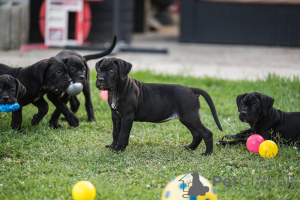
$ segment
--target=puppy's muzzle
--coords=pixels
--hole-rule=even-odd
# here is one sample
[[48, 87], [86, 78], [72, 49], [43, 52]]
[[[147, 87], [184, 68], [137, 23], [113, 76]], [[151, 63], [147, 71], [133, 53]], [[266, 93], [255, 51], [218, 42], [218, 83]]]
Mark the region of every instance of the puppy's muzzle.
[[3, 101], [7, 101], [9, 98], [9, 96], [4, 96], [2, 97]]
[[84, 80], [85, 76], [83, 75], [81, 75], [79, 76], [80, 80]]
[[104, 82], [104, 78], [103, 77], [99, 77], [98, 79], [97, 77], [96, 86], [99, 90], [104, 89], [104, 85], [103, 87]]
[[239, 117], [241, 121], [246, 122], [247, 122], [246, 117], [247, 119], [247, 113], [248, 115], [247, 111], [241, 111]]
[[105, 83], [104, 82], [104, 78], [103, 77], [99, 77], [98, 79], [97, 77], [97, 81], [101, 84]]
[[247, 114], [247, 112], [245, 111], [241, 111], [240, 113], [242, 117], [245, 117]]

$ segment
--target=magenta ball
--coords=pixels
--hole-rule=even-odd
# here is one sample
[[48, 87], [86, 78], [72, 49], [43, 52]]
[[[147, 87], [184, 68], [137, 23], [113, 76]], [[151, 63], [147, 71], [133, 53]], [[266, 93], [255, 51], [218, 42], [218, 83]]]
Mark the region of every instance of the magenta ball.
[[261, 135], [255, 134], [251, 135], [247, 140], [246, 145], [249, 151], [255, 152], [255, 153], [259, 152], [259, 148], [260, 144], [264, 141], [264, 139]]

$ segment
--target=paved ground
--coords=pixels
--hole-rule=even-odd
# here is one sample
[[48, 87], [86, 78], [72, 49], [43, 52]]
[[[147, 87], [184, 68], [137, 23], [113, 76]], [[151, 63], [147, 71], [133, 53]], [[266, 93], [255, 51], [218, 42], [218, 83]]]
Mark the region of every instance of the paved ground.
[[[266, 77], [270, 73], [274, 73], [286, 77], [291, 77], [295, 76], [300, 77], [300, 48], [278, 47], [255, 46], [237, 45], [196, 44], [179, 43], [177, 33], [173, 28], [159, 33], [150, 33], [139, 35], [134, 35], [132, 42], [129, 46], [133, 47], [150, 48], [160, 49], [164, 48], [168, 49], [168, 54], [133, 53], [123, 52], [117, 52], [114, 56], [133, 63], [133, 70], [151, 70], [152, 72], [174, 74], [192, 75], [198, 77], [208, 76], [211, 77], [217, 77], [225, 79], [238, 80], [243, 79], [254, 80]], [[44, 58], [48, 58], [58, 53], [62, 49], [52, 48], [47, 50], [17, 51], [0, 51], [0, 62], [12, 66], [27, 66], [36, 62]], [[94, 51], [77, 51], [83, 55], [96, 52]], [[92, 69], [97, 61], [97, 60], [88, 63]]]

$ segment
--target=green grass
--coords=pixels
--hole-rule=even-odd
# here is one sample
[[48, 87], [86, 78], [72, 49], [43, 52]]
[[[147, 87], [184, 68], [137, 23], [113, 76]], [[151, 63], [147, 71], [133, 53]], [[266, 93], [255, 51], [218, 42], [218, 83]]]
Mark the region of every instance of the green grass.
[[[65, 122], [61, 122], [63, 128], [56, 130], [49, 128], [48, 122], [54, 107], [50, 104], [50, 111], [38, 126], [32, 127], [29, 122], [37, 110], [32, 104], [23, 109], [23, 124], [24, 134], [10, 130], [11, 113], [0, 113], [0, 199], [72, 199], [71, 191], [74, 184], [81, 180], [87, 180], [93, 183], [97, 191], [96, 199], [160, 199], [161, 194], [168, 181], [177, 176], [195, 171], [212, 182], [213, 176], [222, 176], [222, 179], [246, 176], [250, 177], [269, 176], [277, 180], [282, 177], [291, 176], [297, 180], [297, 187], [268, 186], [260, 187], [255, 184], [247, 187], [235, 186], [225, 187], [222, 183], [215, 186], [219, 199], [299, 199], [300, 192], [299, 152], [292, 147], [279, 144], [279, 154], [273, 159], [265, 159], [254, 153], [249, 152], [245, 146], [223, 147], [214, 147], [214, 153], [210, 156], [206, 157], [199, 155], [206, 150], [204, 142], [194, 151], [186, 151], [181, 148], [190, 143], [192, 138], [188, 130], [177, 119], [162, 124], [144, 123], [134, 123], [131, 133], [130, 143], [125, 152], [117, 153], [105, 149], [104, 146], [112, 142], [112, 125], [109, 107], [106, 102], [100, 99], [99, 92], [95, 87], [95, 80], [96, 72], [92, 70], [91, 75], [92, 98], [97, 121], [90, 123], [86, 122], [86, 115], [83, 94], [78, 95], [82, 104], [77, 115], [81, 119], [79, 128], [72, 128]], [[198, 78], [175, 76], [154, 75], [149, 72], [131, 73], [131, 77], [146, 82], [174, 83], [194, 87], [204, 88], [212, 97], [224, 132], [219, 131], [213, 119], [208, 106], [204, 99], [200, 97], [202, 107], [200, 113], [202, 121], [214, 134], [214, 143], [224, 135], [236, 133], [241, 130], [248, 128], [248, 125], [239, 121], [237, 109], [235, 101], [238, 94], [253, 91], [264, 93], [275, 98], [274, 106], [284, 111], [300, 111], [300, 81], [296, 78], [290, 80], [271, 75], [265, 80], [253, 82], [249, 81], [230, 81], [208, 78]]]

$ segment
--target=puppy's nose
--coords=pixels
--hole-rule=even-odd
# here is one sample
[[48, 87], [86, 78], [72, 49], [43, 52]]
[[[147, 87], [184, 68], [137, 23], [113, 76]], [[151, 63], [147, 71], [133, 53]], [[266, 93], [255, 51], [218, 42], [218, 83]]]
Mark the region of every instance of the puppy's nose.
[[241, 111], [241, 113], [244, 117], [247, 113], [246, 111]]
[[104, 81], [104, 78], [103, 77], [99, 77], [97, 80], [101, 83], [105, 82]]
[[80, 75], [79, 77], [82, 81], [85, 77], [84, 75]]
[[5, 95], [7, 96], [3, 96], [2, 99], [4, 100], [8, 100], [9, 98], [9, 96]]

